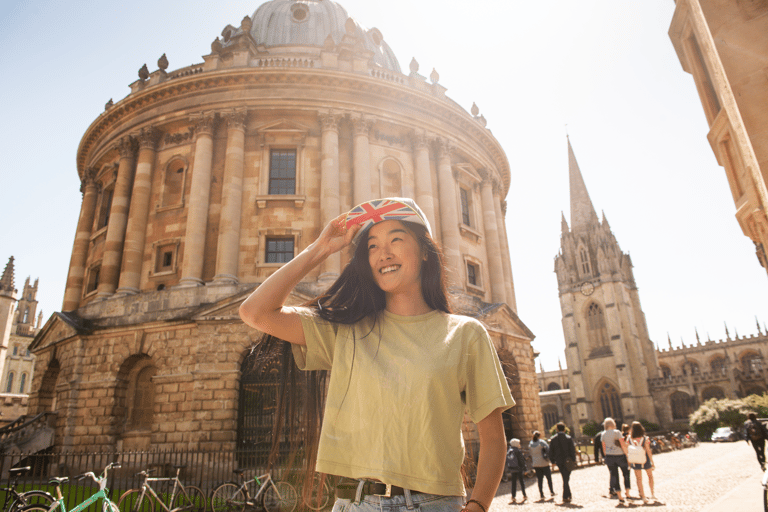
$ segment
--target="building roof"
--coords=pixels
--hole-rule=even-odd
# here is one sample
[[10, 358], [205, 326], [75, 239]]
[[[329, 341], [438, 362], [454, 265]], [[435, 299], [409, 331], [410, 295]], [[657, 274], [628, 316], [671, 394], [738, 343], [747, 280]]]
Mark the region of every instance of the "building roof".
[[[362, 42], [365, 50], [372, 52], [373, 61], [384, 68], [401, 73], [397, 58], [384, 40], [380, 31], [375, 28], [367, 29], [349, 17], [346, 10], [339, 4], [331, 0], [271, 0], [261, 5], [253, 14], [250, 33], [257, 44], [270, 48], [285, 46], [303, 46], [324, 47], [330, 35], [335, 45], [341, 43], [349, 27]], [[349, 19], [351, 24], [346, 24]]]

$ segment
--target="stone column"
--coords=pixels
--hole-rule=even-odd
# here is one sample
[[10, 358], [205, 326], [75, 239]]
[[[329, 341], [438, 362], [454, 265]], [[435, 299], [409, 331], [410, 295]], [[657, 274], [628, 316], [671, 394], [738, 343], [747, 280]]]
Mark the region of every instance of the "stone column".
[[485, 245], [488, 261], [490, 280], [491, 296], [493, 303], [506, 303], [505, 283], [500, 245], [499, 240], [500, 238], [494, 202], [493, 189], [495, 180], [492, 172], [487, 169], [480, 169], [480, 174], [483, 179], [481, 187], [481, 198], [483, 217]]
[[450, 153], [451, 149], [450, 142], [445, 139], [438, 139], [438, 181], [442, 238], [442, 244], [447, 266], [458, 280], [455, 284], [459, 284], [463, 271], [461, 267], [460, 244], [460, 234], [458, 220], [458, 214], [461, 210], [456, 198], [456, 183], [452, 171]]
[[96, 182], [96, 169], [89, 168], [85, 171], [81, 186], [83, 197], [66, 285], [65, 293], [62, 311], [72, 311], [77, 309], [80, 303], [84, 283], [86, 264], [92, 231], [99, 188]]
[[351, 118], [354, 136], [353, 153], [353, 202], [356, 205], [374, 198], [372, 196], [369, 140], [369, 133], [373, 122], [361, 115], [359, 115]]
[[134, 165], [134, 155], [135, 141], [129, 137], [123, 137], [118, 144], [120, 155], [117, 178], [115, 184], [110, 214], [105, 241], [105, 245], [100, 274], [100, 280], [96, 299], [104, 299], [114, 294], [118, 284], [121, 260], [126, 230], [130, 197], [133, 179]]
[[[511, 258], [505, 221], [506, 207], [506, 202], [501, 199], [502, 189], [502, 185], [498, 184], [494, 189], [494, 203], [499, 230], [502, 258], [507, 299], [507, 303], [513, 311], [517, 312], [516, 305], [516, 300], [511, 262]], [[561, 389], [566, 389], [562, 385]]]
[[[320, 119], [322, 127], [321, 142], [321, 189], [320, 193], [321, 207], [321, 230], [332, 220], [341, 214], [339, 191], [340, 187], [339, 162], [339, 123], [341, 116], [334, 112], [320, 113]], [[328, 257], [321, 266], [319, 279], [333, 281], [340, 274], [341, 268], [340, 252], [337, 252]]]
[[214, 113], [200, 116], [195, 127], [196, 136], [194, 160], [191, 178], [190, 195], [182, 261], [180, 287], [198, 286], [203, 284], [202, 275], [203, 270], [205, 242], [209, 210], [213, 155]]
[[145, 251], [145, 241], [150, 205], [151, 182], [156, 154], [156, 148], [159, 133], [153, 126], [141, 130], [138, 136], [139, 146], [139, 152], [133, 186], [122, 261], [122, 266], [117, 293], [121, 295], [139, 294], [141, 277]]
[[416, 195], [415, 200], [426, 216], [433, 228], [436, 228], [434, 201], [434, 193], [432, 187], [432, 183], [430, 167], [429, 142], [425, 133], [413, 133], [412, 140], [414, 155], [415, 179]]
[[240, 234], [242, 207], [244, 159], [245, 125], [247, 111], [239, 110], [224, 115], [227, 122], [227, 141], [224, 172], [222, 187], [222, 200], [216, 263], [216, 274], [213, 279], [215, 284], [237, 284], [238, 264], [240, 248]]

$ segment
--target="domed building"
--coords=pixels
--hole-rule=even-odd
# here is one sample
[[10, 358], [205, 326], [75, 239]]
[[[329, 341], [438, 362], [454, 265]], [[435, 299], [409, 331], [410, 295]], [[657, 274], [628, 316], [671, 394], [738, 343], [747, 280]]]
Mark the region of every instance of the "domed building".
[[[108, 104], [83, 135], [76, 156], [83, 197], [62, 310], [49, 319], [31, 347], [37, 357], [30, 401], [30, 412], [56, 411], [55, 450], [196, 449], [223, 452], [246, 446], [269, 446], [278, 359], [250, 372], [247, 357], [260, 333], [242, 324], [237, 309], [246, 296], [277, 268], [311, 243], [327, 222], [367, 199], [391, 196], [413, 197], [427, 215], [448, 259], [453, 308], [485, 321], [505, 365], [517, 404], [505, 417], [508, 436], [526, 438], [541, 424], [531, 333], [518, 317], [504, 214], [511, 176], [508, 159], [475, 107], [470, 114], [447, 97], [435, 70], [427, 81], [414, 59], [406, 75], [378, 29], [365, 29], [332, 0], [271, 0], [235, 26], [226, 25], [202, 62], [171, 71], [164, 54], [153, 72], [144, 65], [127, 98]], [[296, 287], [288, 301], [299, 304], [322, 291], [337, 277], [350, 254], [333, 255]], [[467, 440], [477, 435], [467, 420]]]

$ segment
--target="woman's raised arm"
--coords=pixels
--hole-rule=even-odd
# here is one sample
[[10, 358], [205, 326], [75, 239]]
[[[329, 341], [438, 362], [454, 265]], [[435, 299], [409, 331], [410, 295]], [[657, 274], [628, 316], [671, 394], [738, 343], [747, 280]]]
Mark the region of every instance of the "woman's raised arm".
[[347, 229], [344, 224], [345, 214], [331, 221], [323, 230], [318, 238], [295, 258], [281, 267], [265, 280], [240, 306], [239, 313], [242, 320], [247, 324], [268, 334], [292, 343], [304, 345], [305, 339], [299, 316], [292, 308], [284, 307], [284, 303], [291, 290], [314, 268], [332, 254], [349, 245], [360, 228], [360, 224]]

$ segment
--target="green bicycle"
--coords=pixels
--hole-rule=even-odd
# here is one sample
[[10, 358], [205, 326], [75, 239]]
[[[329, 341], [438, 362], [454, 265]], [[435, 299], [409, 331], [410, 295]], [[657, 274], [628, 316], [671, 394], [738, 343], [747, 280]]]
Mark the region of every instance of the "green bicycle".
[[41, 504], [32, 504], [21, 508], [20, 511], [25, 512], [81, 512], [100, 499], [103, 500], [102, 507], [102, 512], [119, 512], [118, 506], [108, 498], [109, 491], [106, 487], [108, 470], [121, 467], [119, 463], [109, 463], [101, 474], [98, 478], [93, 472], [87, 472], [76, 477], [75, 480], [80, 480], [88, 477], [93, 479], [99, 485], [99, 491], [91, 496], [71, 510], [67, 510], [64, 498], [61, 491], [61, 485], [69, 481], [68, 477], [55, 477], [50, 480], [49, 484], [55, 487], [57, 499], [49, 506]]

